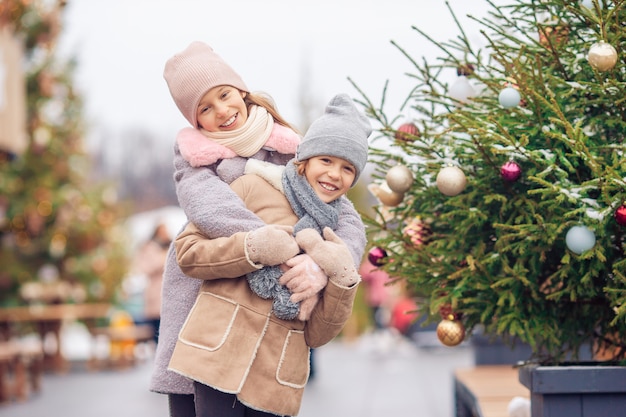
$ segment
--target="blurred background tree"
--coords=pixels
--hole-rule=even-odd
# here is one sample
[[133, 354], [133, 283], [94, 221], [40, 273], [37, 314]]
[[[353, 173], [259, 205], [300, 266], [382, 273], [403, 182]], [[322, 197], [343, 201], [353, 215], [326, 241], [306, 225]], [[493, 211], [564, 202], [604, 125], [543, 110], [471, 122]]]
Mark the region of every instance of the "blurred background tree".
[[113, 185], [98, 183], [91, 178], [91, 161], [83, 149], [84, 130], [81, 97], [73, 87], [74, 60], [61, 60], [56, 55], [56, 44], [61, 30], [64, 1], [1, 0], [0, 5], [0, 95], [0, 120], [4, 121], [0, 134], [0, 277], [0, 305], [13, 305], [28, 302], [51, 302], [114, 301], [119, 284], [126, 271], [127, 262], [122, 231], [117, 224], [123, 210]]
[[626, 2], [622, 0], [513, 0], [497, 5], [487, 0], [491, 7], [487, 17], [470, 17], [480, 25], [486, 46], [478, 47], [467, 37], [457, 20], [459, 36], [442, 43], [415, 27], [419, 43], [433, 42], [442, 53], [436, 61], [414, 59], [406, 47], [393, 43], [413, 65], [414, 88], [408, 92], [402, 114], [387, 115], [384, 97], [377, 105], [354, 83], [361, 96], [360, 102], [379, 127], [371, 158], [377, 167], [369, 190], [379, 199], [374, 214], [366, 218], [374, 246], [368, 256], [393, 276], [405, 279], [420, 300], [419, 309], [437, 324], [439, 341], [453, 347], [477, 329], [513, 344], [516, 339], [532, 345], [534, 360], [549, 364], [576, 356], [585, 345], [619, 360], [626, 358], [626, 242], [626, 160], [624, 153], [626, 133]]

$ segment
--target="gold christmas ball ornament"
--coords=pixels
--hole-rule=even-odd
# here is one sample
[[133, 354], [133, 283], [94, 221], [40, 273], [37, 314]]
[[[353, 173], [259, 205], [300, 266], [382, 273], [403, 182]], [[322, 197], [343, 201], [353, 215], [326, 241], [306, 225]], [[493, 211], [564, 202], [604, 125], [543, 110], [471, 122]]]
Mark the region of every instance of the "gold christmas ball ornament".
[[402, 165], [396, 165], [389, 170], [386, 175], [386, 182], [388, 186], [393, 192], [400, 193], [404, 193], [409, 190], [413, 182], [413, 173], [406, 166]]
[[587, 57], [588, 61], [592, 67], [601, 72], [610, 70], [617, 64], [617, 50], [607, 42], [601, 41], [592, 45], [589, 50]]
[[389, 187], [385, 181], [381, 184], [369, 184], [368, 188], [371, 193], [384, 205], [389, 207], [393, 207], [397, 206], [402, 202], [404, 198], [404, 194], [395, 192], [389, 188]]
[[463, 342], [465, 335], [465, 329], [463, 325], [459, 320], [451, 319], [443, 319], [438, 325], [436, 330], [439, 341], [446, 346], [453, 347], [458, 345]]
[[461, 169], [455, 166], [448, 166], [441, 169], [436, 178], [436, 185], [441, 193], [447, 196], [455, 196], [462, 192], [466, 188], [467, 180], [465, 174]]

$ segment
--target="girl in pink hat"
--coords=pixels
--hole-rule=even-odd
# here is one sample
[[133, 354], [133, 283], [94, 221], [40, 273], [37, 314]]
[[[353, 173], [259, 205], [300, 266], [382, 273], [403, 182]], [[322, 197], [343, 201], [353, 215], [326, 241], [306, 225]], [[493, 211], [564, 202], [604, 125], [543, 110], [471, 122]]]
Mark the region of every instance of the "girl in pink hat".
[[[203, 280], [201, 291], [181, 331], [169, 365], [170, 369], [195, 380], [197, 416], [210, 417], [219, 415], [209, 411], [222, 404], [229, 412], [220, 411], [220, 417], [249, 415], [254, 410], [275, 415], [297, 415], [309, 375], [309, 350], [326, 344], [340, 332], [349, 318], [360, 279], [357, 268], [345, 243], [333, 233], [338, 224], [338, 210], [346, 193], [356, 182], [366, 163], [371, 125], [363, 113], [359, 112], [349, 96], [341, 93], [332, 99], [323, 115], [311, 124], [298, 149], [298, 155], [284, 167], [265, 163], [252, 159], [247, 162], [246, 174], [231, 183], [232, 188], [252, 211], [269, 224], [253, 231], [237, 233], [228, 238], [208, 239], [190, 222], [176, 239], [176, 254], [181, 269], [190, 276]], [[278, 266], [298, 254], [301, 250], [310, 256], [329, 277], [308, 293], [299, 306], [299, 315], [285, 302], [299, 303], [302, 284], [310, 284], [310, 279], [286, 279]], [[287, 289], [298, 289], [298, 294], [291, 295]], [[293, 233], [297, 243], [288, 245]]]
[[[190, 222], [209, 238], [213, 239], [258, 229], [266, 225], [259, 217], [247, 209], [241, 199], [232, 191], [229, 184], [244, 173], [246, 162], [252, 158], [283, 166], [293, 158], [301, 138], [278, 113], [270, 97], [250, 92], [240, 76], [216, 54], [210, 46], [200, 42], [193, 42], [184, 50], [168, 60], [165, 67], [164, 76], [174, 101], [191, 126], [180, 131], [176, 139], [174, 150], [175, 182], [178, 199]], [[169, 363], [180, 331], [198, 295], [202, 281], [185, 275], [176, 261], [176, 254], [172, 245], [169, 251], [163, 280], [163, 299], [159, 337], [150, 389], [168, 395], [171, 417], [205, 415], [257, 416], [276, 415], [238, 405], [239, 415], [229, 406], [229, 413], [208, 414], [210, 410], [196, 409], [194, 381], [168, 369]], [[336, 233], [346, 244], [355, 264], [359, 263], [364, 251], [366, 240], [363, 223], [349, 200], [342, 199]], [[316, 271], [318, 281], [329, 279], [307, 254], [294, 257], [289, 263], [291, 269], [285, 273], [295, 277]], [[287, 239], [271, 245], [290, 245]]]

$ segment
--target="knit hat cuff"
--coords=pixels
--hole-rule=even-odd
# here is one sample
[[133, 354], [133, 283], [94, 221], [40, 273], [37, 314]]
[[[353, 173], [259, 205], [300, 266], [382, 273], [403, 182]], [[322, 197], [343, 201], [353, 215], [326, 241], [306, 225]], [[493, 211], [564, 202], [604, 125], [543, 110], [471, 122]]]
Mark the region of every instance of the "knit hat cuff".
[[175, 55], [166, 62], [164, 76], [173, 99], [184, 117], [191, 123], [193, 127], [197, 129], [197, 108], [200, 101], [208, 91], [217, 86], [224, 85], [230, 85], [240, 90], [248, 92], [249, 90], [241, 78], [210, 46], [200, 42], [192, 42], [185, 50]]
[[315, 156], [325, 155], [339, 157], [353, 164], [356, 170], [356, 174], [352, 186], [356, 183], [367, 162], [368, 152], [368, 139], [372, 131], [371, 124], [365, 115], [357, 109], [355, 105], [347, 94], [337, 94], [326, 107], [324, 114], [313, 122], [307, 131], [297, 151], [297, 160], [302, 161]]
[[352, 139], [341, 136], [323, 136], [315, 137], [301, 143], [297, 152], [296, 159], [299, 161], [325, 155], [336, 157], [346, 160], [354, 166], [356, 170], [356, 174], [352, 185], [356, 184], [367, 162], [368, 147], [366, 142], [360, 143]]

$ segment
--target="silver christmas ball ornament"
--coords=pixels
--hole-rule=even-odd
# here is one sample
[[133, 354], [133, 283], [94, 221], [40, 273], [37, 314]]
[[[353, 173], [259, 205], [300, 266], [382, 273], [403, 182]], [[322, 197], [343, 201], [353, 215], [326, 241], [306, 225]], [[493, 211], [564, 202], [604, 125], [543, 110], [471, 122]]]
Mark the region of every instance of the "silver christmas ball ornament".
[[588, 61], [592, 67], [601, 72], [611, 70], [617, 64], [617, 50], [607, 42], [601, 41], [592, 45], [589, 50], [587, 57]]
[[386, 182], [389, 188], [393, 191], [397, 193], [404, 193], [409, 190], [412, 184], [414, 179], [413, 174], [407, 166], [401, 165], [397, 165], [388, 170], [386, 177]]
[[463, 171], [459, 168], [455, 166], [447, 166], [441, 169], [436, 178], [436, 185], [441, 193], [447, 196], [456, 196], [464, 190], [467, 184], [467, 180]]

